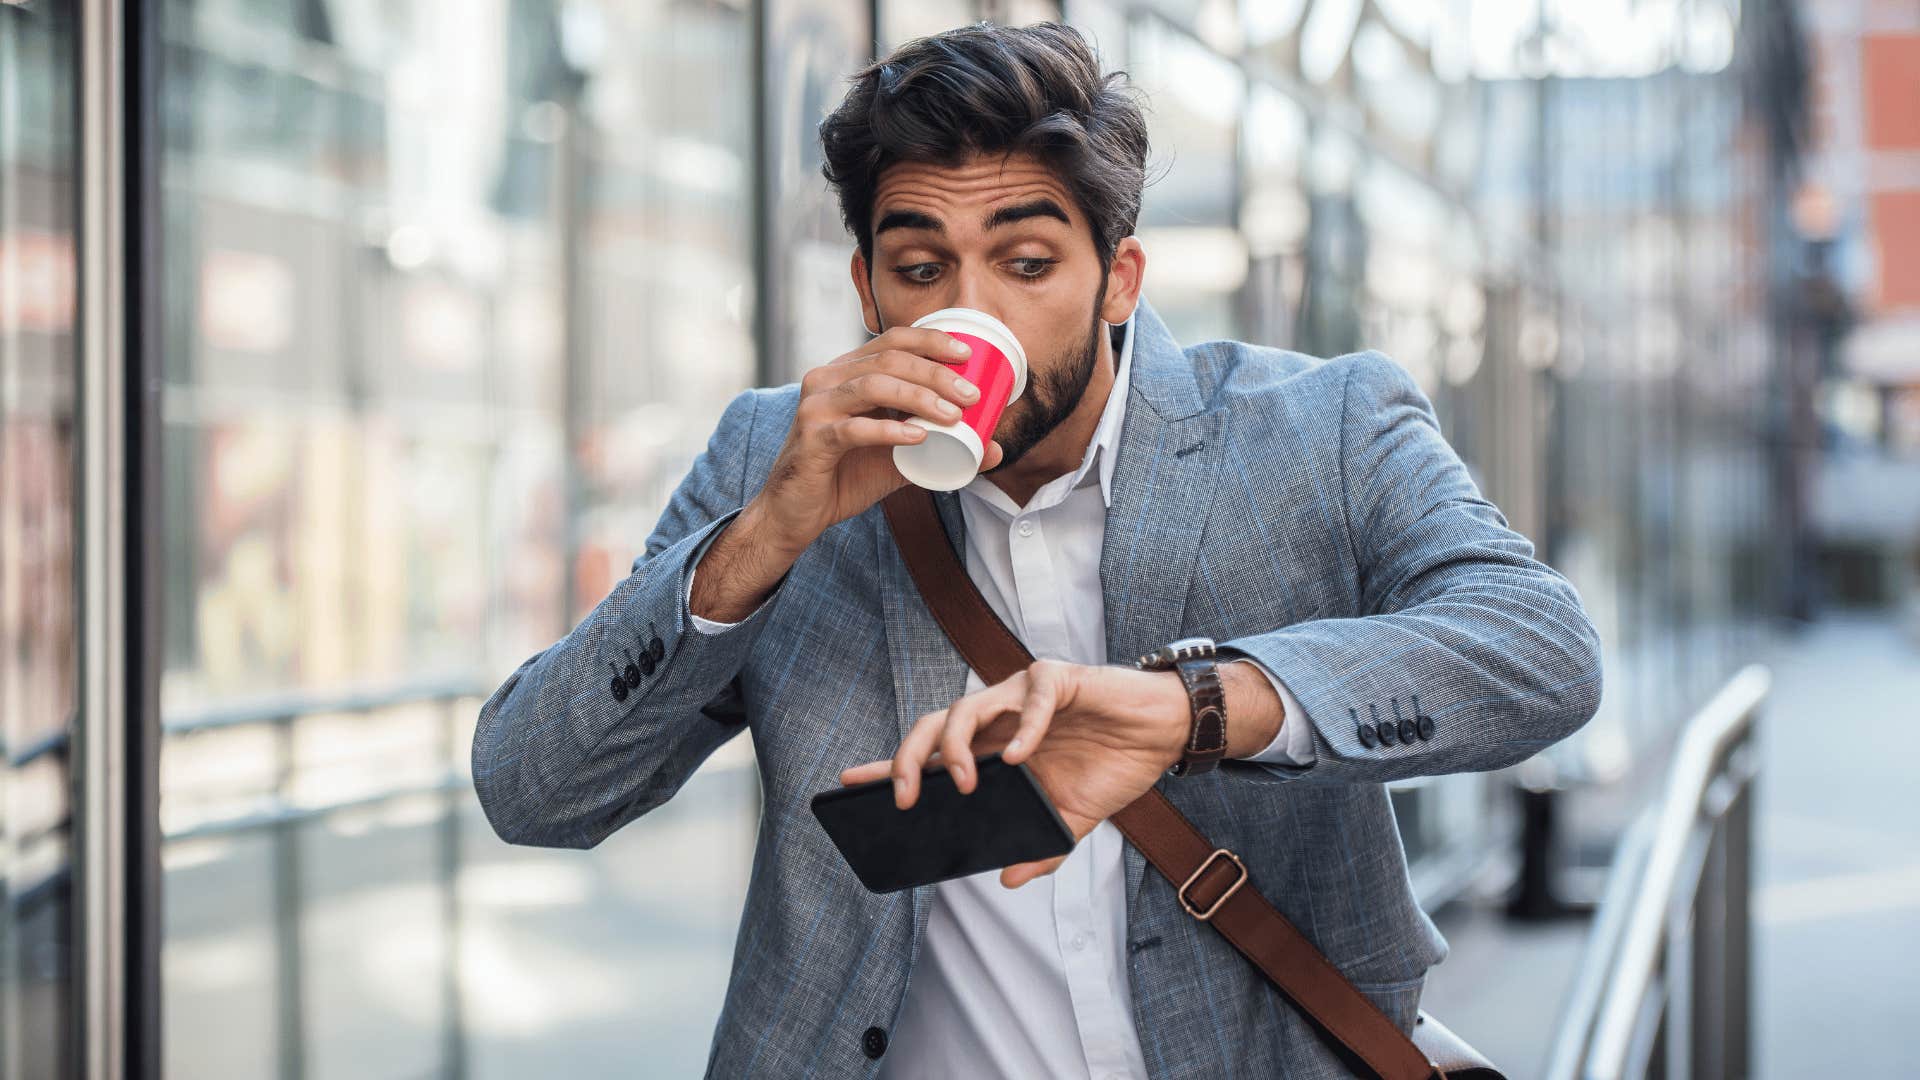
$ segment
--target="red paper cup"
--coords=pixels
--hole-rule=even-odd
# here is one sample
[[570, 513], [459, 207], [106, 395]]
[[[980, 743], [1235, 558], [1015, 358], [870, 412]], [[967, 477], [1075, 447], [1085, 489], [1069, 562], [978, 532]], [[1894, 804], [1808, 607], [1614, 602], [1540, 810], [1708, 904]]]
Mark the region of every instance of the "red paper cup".
[[1024, 391], [1028, 365], [1021, 344], [1001, 321], [989, 314], [968, 308], [946, 308], [923, 317], [912, 325], [943, 330], [972, 347], [970, 356], [948, 365], [980, 389], [981, 397], [972, 405], [964, 408], [959, 422], [942, 423], [915, 416], [906, 421], [928, 431], [920, 443], [894, 447], [894, 464], [908, 481], [929, 490], [950, 491], [963, 487], [977, 475], [987, 442], [991, 441], [1005, 408]]

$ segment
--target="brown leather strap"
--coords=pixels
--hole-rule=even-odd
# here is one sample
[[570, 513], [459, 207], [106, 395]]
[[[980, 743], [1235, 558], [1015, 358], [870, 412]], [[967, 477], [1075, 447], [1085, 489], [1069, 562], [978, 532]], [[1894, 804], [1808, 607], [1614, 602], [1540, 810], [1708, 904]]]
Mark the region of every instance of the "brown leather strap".
[[[1129, 842], [1177, 888], [1183, 906], [1215, 927], [1326, 1033], [1365, 1064], [1379, 1080], [1421, 1080], [1446, 1075], [1395, 1023], [1357, 989], [1276, 909], [1245, 880], [1246, 872], [1236, 857], [1210, 843], [1156, 787], [1111, 818]], [[1004, 680], [1032, 663], [1032, 655], [991, 609], [954, 552], [930, 492], [908, 484], [883, 500], [883, 508], [902, 556], [932, 616], [988, 686]]]

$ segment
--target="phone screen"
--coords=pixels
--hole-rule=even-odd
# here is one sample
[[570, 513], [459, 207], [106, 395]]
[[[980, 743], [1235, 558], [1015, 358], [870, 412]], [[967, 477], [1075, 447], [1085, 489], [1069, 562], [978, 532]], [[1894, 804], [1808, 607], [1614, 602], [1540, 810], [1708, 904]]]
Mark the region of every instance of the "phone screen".
[[866, 888], [880, 894], [997, 869], [1017, 863], [1068, 854], [1075, 840], [1026, 765], [1007, 765], [997, 752], [977, 759], [978, 784], [971, 794], [961, 794], [943, 765], [923, 770], [920, 797], [905, 811], [895, 808], [890, 777], [821, 793], [812, 800], [814, 814]]

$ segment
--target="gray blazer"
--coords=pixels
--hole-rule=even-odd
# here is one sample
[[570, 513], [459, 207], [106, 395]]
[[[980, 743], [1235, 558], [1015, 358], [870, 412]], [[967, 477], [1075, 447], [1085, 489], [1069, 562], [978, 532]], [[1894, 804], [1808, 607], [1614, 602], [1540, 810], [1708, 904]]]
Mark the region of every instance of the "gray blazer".
[[[1602, 691], [1600, 643], [1575, 591], [1482, 496], [1436, 424], [1429, 401], [1404, 369], [1375, 351], [1326, 360], [1232, 341], [1181, 347], [1143, 301], [1101, 565], [1110, 661], [1124, 663], [1178, 636], [1204, 634], [1260, 660], [1284, 680], [1309, 716], [1318, 763], [1302, 771], [1241, 761], [1160, 787], [1205, 834], [1244, 856], [1254, 884], [1403, 1028], [1413, 1022], [1427, 969], [1446, 955], [1445, 941], [1414, 900], [1385, 780], [1510, 766], [1576, 730], [1594, 714]], [[796, 563], [770, 600], [736, 628], [710, 637], [692, 627], [685, 599], [689, 566], [764, 481], [796, 409], [798, 384], [740, 392], [674, 495], [629, 574], [567, 637], [520, 665], [482, 706], [471, 752], [475, 789], [491, 825], [509, 843], [586, 849], [663, 802], [728, 738], [751, 732], [765, 804], [724, 1008], [711, 1044], [711, 1077], [852, 1077], [872, 1074], [870, 1029], [891, 1029], [927, 922], [931, 888], [876, 897], [858, 884], [807, 805], [847, 765], [889, 756], [912, 722], [963, 694], [967, 668], [920, 601], [877, 506], [828, 530]], [[1127, 847], [1128, 955], [1135, 1021], [1154, 1077], [1348, 1076], [1308, 1024], [1225, 939], [1182, 912], [1171, 885]], [[1431, 737], [1387, 744], [1359, 738], [1360, 722], [1430, 715]], [[937, 498], [951, 536], [964, 537], [955, 495]], [[641, 670], [637, 686], [613, 685], [632, 656]]]

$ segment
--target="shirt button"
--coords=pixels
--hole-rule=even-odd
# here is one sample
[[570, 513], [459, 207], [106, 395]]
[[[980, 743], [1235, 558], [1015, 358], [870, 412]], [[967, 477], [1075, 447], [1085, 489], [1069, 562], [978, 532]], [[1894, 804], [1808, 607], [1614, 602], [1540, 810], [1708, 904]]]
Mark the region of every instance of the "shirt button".
[[1030, 520], [1023, 520], [1018, 523], [1018, 530], [1021, 536], [1032, 536], [1034, 527]]
[[1071, 940], [1070, 945], [1076, 951], [1084, 949], [1087, 943], [1089, 934], [1082, 932], [1075, 935]]

